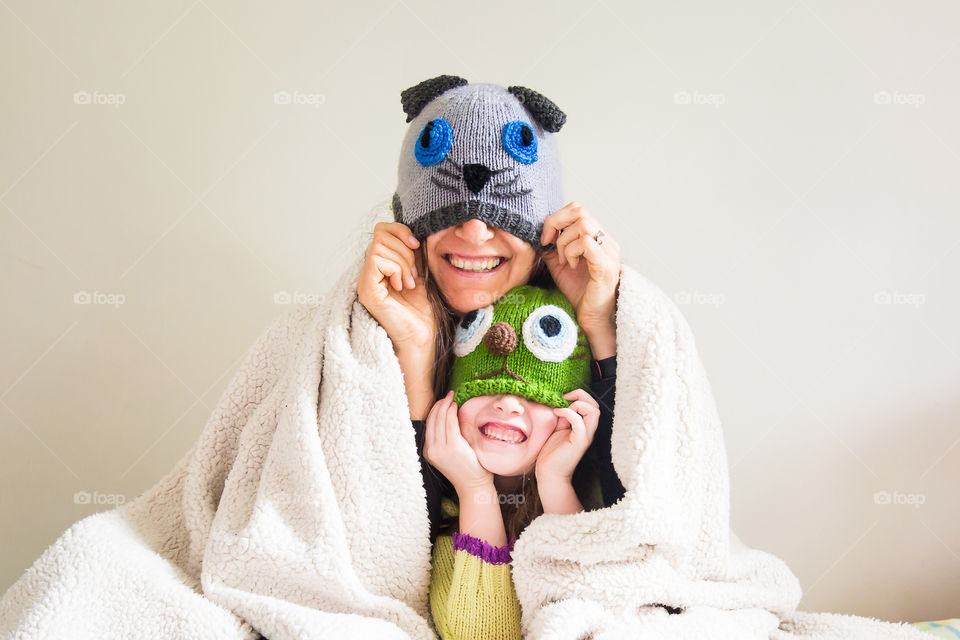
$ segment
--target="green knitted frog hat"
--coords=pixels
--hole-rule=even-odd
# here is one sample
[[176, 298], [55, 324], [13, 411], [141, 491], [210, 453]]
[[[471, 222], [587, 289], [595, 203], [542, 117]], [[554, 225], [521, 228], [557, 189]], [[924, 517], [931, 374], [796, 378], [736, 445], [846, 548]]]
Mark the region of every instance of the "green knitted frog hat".
[[530, 285], [518, 285], [505, 294], [494, 304], [469, 312], [460, 318], [456, 327], [453, 350], [455, 355], [449, 387], [455, 392], [454, 401], [459, 405], [474, 396], [508, 394], [522, 396], [552, 407], [567, 407], [572, 403], [561, 396], [571, 390], [589, 387], [592, 356], [585, 336], [575, 320], [575, 310], [559, 289], [546, 289]]

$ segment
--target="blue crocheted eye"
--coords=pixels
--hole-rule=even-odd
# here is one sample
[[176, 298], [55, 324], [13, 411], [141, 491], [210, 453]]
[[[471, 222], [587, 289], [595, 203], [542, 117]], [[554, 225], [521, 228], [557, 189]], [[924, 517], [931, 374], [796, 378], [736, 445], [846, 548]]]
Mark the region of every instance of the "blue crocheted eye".
[[522, 329], [524, 343], [533, 355], [542, 361], [549, 362], [561, 362], [568, 358], [576, 348], [578, 339], [578, 332], [576, 324], [566, 311], [555, 305], [546, 304], [537, 308], [525, 319]]
[[415, 147], [415, 157], [422, 166], [429, 166], [437, 164], [444, 159], [452, 146], [453, 134], [451, 125], [444, 118], [436, 118], [426, 123], [418, 137]]
[[490, 305], [467, 313], [459, 320], [455, 331], [453, 351], [457, 357], [462, 357], [473, 351], [483, 338], [492, 323], [493, 313], [493, 306]]
[[527, 123], [518, 120], [505, 123], [502, 132], [502, 143], [504, 148], [514, 159], [523, 164], [531, 164], [537, 160], [537, 140], [532, 128]]

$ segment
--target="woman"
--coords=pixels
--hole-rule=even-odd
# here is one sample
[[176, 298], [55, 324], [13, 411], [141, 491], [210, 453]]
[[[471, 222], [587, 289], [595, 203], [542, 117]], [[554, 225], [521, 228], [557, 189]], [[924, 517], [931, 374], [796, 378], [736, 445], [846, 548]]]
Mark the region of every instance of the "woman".
[[[560, 288], [574, 306], [593, 355], [590, 392], [601, 405], [600, 429], [581, 465], [572, 478], [579, 495], [586, 495], [598, 478], [604, 505], [615, 504], [625, 491], [610, 462], [610, 439], [612, 430], [616, 361], [616, 300], [620, 271], [619, 246], [603, 233], [598, 243], [599, 224], [584, 207], [573, 201], [545, 219], [541, 236], [542, 245], [556, 241], [556, 250], [535, 251], [530, 243], [476, 218], [433, 233], [421, 244], [402, 222], [377, 223], [358, 281], [358, 298], [391, 338], [402, 370], [426, 488], [431, 541], [435, 540], [442, 526], [442, 497], [454, 493], [445, 478], [423, 459], [426, 414], [447, 389], [452, 353], [452, 338], [457, 317], [491, 303], [518, 284]], [[467, 272], [450, 262], [497, 255], [501, 262], [487, 272]], [[513, 510], [504, 507], [504, 517], [512, 522], [525, 521], [530, 515], [522, 505]]]

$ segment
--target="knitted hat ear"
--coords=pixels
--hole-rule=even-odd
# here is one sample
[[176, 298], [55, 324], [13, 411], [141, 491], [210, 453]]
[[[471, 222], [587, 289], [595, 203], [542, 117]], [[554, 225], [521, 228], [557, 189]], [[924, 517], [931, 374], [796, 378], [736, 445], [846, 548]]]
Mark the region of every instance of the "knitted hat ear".
[[515, 96], [545, 131], [555, 133], [559, 131], [565, 122], [566, 114], [559, 109], [556, 104], [541, 94], [531, 89], [520, 86], [511, 86], [506, 89]]
[[412, 121], [423, 109], [432, 100], [447, 90], [468, 84], [467, 80], [461, 77], [452, 75], [442, 75], [426, 80], [414, 86], [401, 91], [401, 101], [403, 110], [407, 115], [406, 122]]

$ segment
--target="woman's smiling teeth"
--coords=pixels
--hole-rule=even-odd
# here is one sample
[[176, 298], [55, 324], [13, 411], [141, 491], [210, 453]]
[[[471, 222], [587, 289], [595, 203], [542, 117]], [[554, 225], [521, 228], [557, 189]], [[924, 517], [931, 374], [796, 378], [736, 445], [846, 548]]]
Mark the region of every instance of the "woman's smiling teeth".
[[522, 432], [514, 428], [503, 427], [499, 425], [488, 423], [480, 426], [479, 431], [486, 437], [492, 439], [515, 444], [524, 442], [527, 438]]
[[463, 259], [449, 253], [446, 257], [449, 263], [458, 268], [466, 271], [477, 272], [491, 271], [499, 266], [504, 259], [500, 257], [495, 257], [480, 259]]

